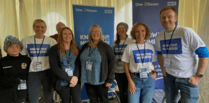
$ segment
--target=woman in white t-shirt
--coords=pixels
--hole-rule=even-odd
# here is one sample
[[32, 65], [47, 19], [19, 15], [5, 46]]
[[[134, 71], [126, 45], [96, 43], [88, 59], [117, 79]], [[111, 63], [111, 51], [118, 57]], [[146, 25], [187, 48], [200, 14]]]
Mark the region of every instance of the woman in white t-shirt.
[[128, 83], [124, 68], [123, 63], [121, 60], [125, 47], [129, 44], [134, 43], [134, 42], [130, 37], [129, 39], [127, 33], [128, 29], [128, 25], [126, 23], [122, 22], [120, 22], [117, 26], [117, 28], [116, 39], [112, 45], [112, 47], [114, 51], [115, 57], [116, 57], [115, 64], [116, 69], [115, 70], [115, 76], [119, 89], [119, 94], [121, 103], [127, 103], [127, 93]]
[[41, 88], [43, 87], [44, 96], [46, 101], [46, 103], [54, 103], [53, 96], [53, 92], [52, 75], [49, 64], [49, 51], [50, 47], [51, 47], [57, 43], [54, 39], [49, 37], [45, 36], [45, 31], [46, 33], [47, 27], [45, 21], [41, 19], [36, 19], [33, 23], [33, 29], [35, 33], [35, 35], [32, 35], [23, 39], [22, 42], [23, 46], [23, 50], [21, 52], [22, 55], [27, 55], [31, 58], [31, 62], [29, 71], [28, 82], [28, 95], [29, 103], [38, 103], [39, 101], [39, 96]]
[[133, 39], [136, 39], [136, 42], [132, 44], [129, 44], [125, 49], [122, 58], [122, 60], [124, 63], [125, 72], [127, 77], [128, 83], [128, 102], [131, 103], [151, 103], [154, 91], [155, 83], [155, 79], [157, 75], [157, 72], [155, 71], [154, 64], [155, 60], [156, 62], [156, 57], [154, 48], [151, 44], [147, 43], [144, 41], [150, 38], [150, 33], [149, 29], [146, 24], [142, 23], [143, 22], [139, 22], [135, 24], [134, 25], [131, 31], [131, 35]]

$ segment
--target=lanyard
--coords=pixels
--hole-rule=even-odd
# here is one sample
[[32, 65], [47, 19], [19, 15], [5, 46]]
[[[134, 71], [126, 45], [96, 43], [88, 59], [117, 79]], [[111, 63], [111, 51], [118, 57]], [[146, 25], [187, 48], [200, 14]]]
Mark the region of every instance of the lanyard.
[[164, 33], [164, 37], [165, 47], [167, 55], [168, 55], [168, 53], [171, 42], [174, 32], [177, 26], [176, 25], [171, 35], [168, 46], [166, 46], [166, 41], [165, 30]]
[[67, 60], [68, 65], [69, 67], [70, 63], [71, 51], [69, 49], [69, 58], [66, 51], [65, 52]]
[[137, 49], [138, 47], [138, 52], [140, 53], [140, 57], [142, 64], [143, 65], [145, 57], [145, 42], [144, 45], [144, 56], [142, 60], [142, 55], [136, 42]]
[[[89, 51], [89, 61], [90, 59], [91, 54], [93, 54], [93, 53], [96, 48], [95, 47], [92, 51], [91, 49], [91, 45]], [[91, 52], [91, 53], [90, 54], [90, 52]]]
[[37, 56], [37, 60], [38, 58], [38, 57], [40, 54], [41, 49], [45, 38], [45, 35], [42, 41], [41, 45], [39, 49], [39, 53], [37, 53], [37, 51], [36, 47], [37, 49], [36, 44], [35, 35], [34, 37], [35, 49]]
[[[125, 40], [123, 43], [122, 48], [120, 48], [119, 52], [119, 56], [121, 60], [121, 56], [122, 50], [124, 46], [126, 39]], [[119, 49], [119, 45], [118, 43], [118, 47]]]

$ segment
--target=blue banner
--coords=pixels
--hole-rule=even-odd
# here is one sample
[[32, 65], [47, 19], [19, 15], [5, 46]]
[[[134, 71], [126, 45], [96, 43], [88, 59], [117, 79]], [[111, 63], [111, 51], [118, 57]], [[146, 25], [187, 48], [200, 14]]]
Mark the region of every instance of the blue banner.
[[[93, 24], [97, 24], [98, 25], [102, 28], [102, 32], [104, 36], [104, 41], [110, 45], [112, 45], [112, 44], [114, 40], [114, 8], [110, 7], [103, 7], [89, 6], [73, 5], [73, 11], [74, 25], [75, 39], [78, 46], [83, 47], [81, 46], [87, 42], [88, 42], [88, 36], [90, 32], [90, 28]], [[88, 97], [86, 93], [85, 86], [84, 86], [81, 92], [81, 99], [84, 100], [88, 100]]]
[[73, 9], [74, 25], [74, 29], [76, 42], [80, 47], [88, 41], [88, 36], [90, 29], [90, 28], [93, 24], [97, 24], [102, 28], [102, 32], [104, 36], [104, 41], [111, 45], [113, 45], [112, 44], [114, 40], [114, 8], [110, 7], [103, 7], [87, 6], [73, 5]]
[[[164, 29], [161, 24], [160, 19], [160, 12], [163, 7], [168, 6], [172, 6], [176, 8], [178, 11], [178, 8], [179, 0], [134, 0], [132, 1], [133, 9], [133, 24], [135, 24], [137, 22], [142, 22], [146, 24], [149, 28], [151, 32], [151, 37], [149, 40], [145, 41], [154, 45], [152, 46], [155, 46], [155, 38], [159, 32], [160, 33]], [[164, 95], [164, 85], [163, 76], [161, 71], [160, 66], [158, 62], [155, 62], [155, 66], [156, 70], [158, 73], [158, 75], [156, 79], [155, 87], [156, 89], [154, 95], [154, 102], [159, 102], [161, 103]]]

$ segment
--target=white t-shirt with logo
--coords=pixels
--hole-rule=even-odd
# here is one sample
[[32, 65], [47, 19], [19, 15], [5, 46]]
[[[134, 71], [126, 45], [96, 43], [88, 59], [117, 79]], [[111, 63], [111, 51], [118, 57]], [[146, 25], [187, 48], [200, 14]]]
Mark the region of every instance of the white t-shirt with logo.
[[[30, 69], [29, 72], [34, 72], [43, 71], [50, 68], [49, 63], [49, 51], [50, 47], [56, 44], [57, 43], [53, 38], [47, 37], [45, 36], [43, 44], [42, 43], [43, 39], [41, 39], [35, 38], [35, 42], [34, 41], [34, 34], [33, 36], [27, 37], [25, 38], [21, 41], [23, 45], [23, 50], [21, 52], [22, 55], [28, 55], [31, 59]], [[36, 41], [36, 49], [35, 47], [35, 43]], [[41, 50], [39, 52], [39, 50], [41, 46]], [[37, 66], [36, 68], [35, 65]], [[39, 64], [37, 65], [35, 64]]]
[[[193, 29], [187, 27], [183, 27], [177, 26], [175, 32], [174, 30], [173, 36], [171, 42], [170, 42], [170, 37], [171, 39], [172, 32], [165, 32], [165, 41], [164, 40], [164, 31], [163, 31], [159, 34], [156, 37], [156, 49], [157, 51], [162, 53], [163, 57], [166, 58], [166, 57], [170, 59], [170, 67], [169, 67], [165, 69], [167, 73], [173, 76], [181, 78], [188, 78], [195, 74], [197, 70], [198, 63], [198, 59], [196, 53], [195, 55], [195, 50], [196, 50], [200, 47], [204, 47], [206, 46], [199, 36], [198, 35]], [[168, 54], [168, 56], [165, 47], [165, 42], [166, 42], [166, 46], [167, 45], [170, 43]]]
[[[121, 40], [119, 44], [117, 46], [114, 41], [113, 45], [112, 43], [112, 48], [113, 48], [116, 59], [115, 61], [115, 65], [116, 69], [115, 68], [115, 73], [124, 73], [125, 72], [123, 64], [123, 62], [118, 60], [121, 59], [123, 54], [124, 50], [128, 44], [130, 44], [134, 43], [134, 40], [130, 38], [125, 39], [127, 40]], [[119, 63], [123, 65], [118, 65]]]
[[[139, 73], [139, 71], [142, 66], [142, 62], [143, 60], [143, 67], [147, 68], [147, 71], [148, 73], [152, 71], [153, 69], [154, 71], [154, 67], [151, 63], [156, 61], [156, 57], [155, 50], [152, 44], [147, 43], [143, 44], [139, 44], [133, 43], [135, 44], [129, 44], [125, 49], [122, 57], [122, 61], [125, 62], [129, 63], [129, 68], [131, 73]], [[144, 46], [145, 44], [145, 48], [144, 50]], [[137, 47], [138, 44], [138, 49]], [[141, 52], [141, 56], [140, 54]], [[144, 54], [145, 52], [145, 56]], [[141, 58], [142, 56], [142, 59]]]

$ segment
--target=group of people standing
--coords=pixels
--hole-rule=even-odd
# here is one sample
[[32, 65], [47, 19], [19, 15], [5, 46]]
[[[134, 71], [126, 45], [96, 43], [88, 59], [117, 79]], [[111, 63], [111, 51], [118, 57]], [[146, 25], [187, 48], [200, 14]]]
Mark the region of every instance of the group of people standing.
[[[101, 27], [95, 24], [91, 26], [89, 34], [88, 42], [84, 44], [81, 49], [77, 45], [72, 30], [61, 22], [57, 24], [57, 29], [58, 33], [51, 38], [44, 35], [47, 28], [45, 21], [38, 19], [34, 21], [33, 28], [35, 35], [25, 38], [21, 42], [16, 38], [11, 36], [7, 36], [4, 42], [4, 49], [7, 54], [8, 55], [0, 60], [0, 103], [20, 103], [29, 101], [29, 103], [38, 103], [40, 89], [43, 88], [44, 95], [47, 103], [53, 103], [53, 89], [59, 94], [62, 100], [62, 103], [81, 103], [81, 83], [84, 83], [89, 98], [91, 103], [108, 103], [108, 89], [116, 78], [119, 89], [120, 99], [121, 103], [151, 103], [152, 101], [157, 73], [155, 70], [154, 62], [157, 61], [157, 57], [164, 77], [165, 93], [167, 103], [177, 103], [178, 91], [179, 89], [181, 91], [182, 101], [184, 103], [197, 103], [199, 95], [199, 83], [207, 65], [209, 54], [205, 44], [193, 30], [187, 27], [181, 27], [176, 25], [177, 17], [178, 17], [175, 8], [167, 6], [162, 9], [160, 13], [160, 20], [165, 30], [156, 36], [156, 45], [154, 48], [151, 44], [144, 42], [151, 37], [149, 28], [145, 23], [139, 22], [134, 24], [131, 31], [131, 35], [132, 39], [127, 36], [128, 26], [126, 23], [122, 22], [117, 25], [116, 39], [112, 46], [112, 47], [103, 41], [103, 36]], [[198, 55], [199, 59], [199, 63], [196, 62], [197, 59], [195, 55]]]

